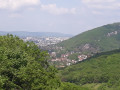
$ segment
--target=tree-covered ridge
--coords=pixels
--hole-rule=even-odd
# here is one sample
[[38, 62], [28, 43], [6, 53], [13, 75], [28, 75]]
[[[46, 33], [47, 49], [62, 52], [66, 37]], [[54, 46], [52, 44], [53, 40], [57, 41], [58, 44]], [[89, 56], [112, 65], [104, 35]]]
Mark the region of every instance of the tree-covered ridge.
[[30, 42], [25, 42], [17, 37], [12, 35], [9, 35], [5, 36], [0, 36], [0, 90], [80, 90], [87, 90], [89, 89], [78, 86], [74, 84], [69, 83], [65, 83], [61, 82], [59, 78], [56, 75], [57, 70], [54, 67], [50, 66], [49, 65], [47, 61], [48, 57], [48, 53], [44, 51], [41, 51], [34, 43]]
[[84, 53], [85, 52], [93, 53], [102, 52], [109, 51], [120, 48], [120, 23], [113, 23], [115, 24], [110, 24], [99, 27], [88, 31], [84, 32], [83, 33], [76, 36], [68, 40], [64, 41], [63, 42], [58, 44], [58, 46], [62, 46], [65, 50], [70, 51], [80, 51]]
[[[89, 59], [87, 59], [87, 60], [71, 66], [66, 68], [65, 69], [61, 71], [61, 77], [63, 81], [75, 83], [75, 84], [89, 87], [90, 88], [91, 86], [92, 90], [120, 90], [120, 50], [116, 50], [114, 51], [103, 53], [97, 54], [97, 55]], [[96, 87], [98, 88], [95, 88]]]
[[8, 35], [6, 36], [0, 36], [0, 88], [3, 89], [9, 90], [13, 89], [17, 89], [32, 90], [30, 89], [39, 90], [37, 89], [46, 90], [50, 89], [49, 90], [57, 88], [60, 86], [60, 80], [55, 76], [56, 70], [48, 65], [47, 60], [47, 56], [49, 55], [45, 52], [40, 50], [34, 43], [26, 42], [26, 43], [21, 40], [17, 37], [13, 37], [12, 35]]

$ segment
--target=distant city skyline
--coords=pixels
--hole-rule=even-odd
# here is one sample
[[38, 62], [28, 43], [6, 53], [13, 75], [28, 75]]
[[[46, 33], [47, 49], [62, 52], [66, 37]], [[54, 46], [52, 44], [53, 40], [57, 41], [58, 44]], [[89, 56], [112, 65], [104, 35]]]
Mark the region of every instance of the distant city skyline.
[[120, 1], [118, 0], [0, 0], [0, 31], [20, 31], [39, 32], [57, 32], [61, 33], [70, 34], [74, 35], [79, 34], [83, 32], [100, 26], [113, 23], [120, 22], [120, 11], [119, 13], [120, 5]]

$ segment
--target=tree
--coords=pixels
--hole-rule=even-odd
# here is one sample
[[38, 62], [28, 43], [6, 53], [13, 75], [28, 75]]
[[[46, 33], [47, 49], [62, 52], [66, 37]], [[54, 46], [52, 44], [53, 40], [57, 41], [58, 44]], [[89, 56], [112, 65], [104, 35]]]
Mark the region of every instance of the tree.
[[14, 89], [35, 90], [37, 89], [42, 90], [48, 90], [48, 88], [52, 90], [52, 89], [56, 89], [59, 87], [60, 87], [61, 82], [60, 81], [56, 76], [55, 73], [57, 72], [55, 68], [52, 67], [47, 63], [48, 53], [44, 51], [42, 51], [33, 43], [29, 42], [25, 42], [17, 37], [12, 35], [9, 35], [5, 36], [0, 36], [0, 88], [3, 89], [9, 90]]

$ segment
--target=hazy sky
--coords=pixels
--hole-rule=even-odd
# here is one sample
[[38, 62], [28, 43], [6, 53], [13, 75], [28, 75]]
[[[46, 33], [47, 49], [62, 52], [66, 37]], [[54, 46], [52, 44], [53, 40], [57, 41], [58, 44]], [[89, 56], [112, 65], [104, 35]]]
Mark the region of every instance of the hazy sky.
[[0, 31], [23, 31], [42, 32], [58, 32], [72, 34], [78, 34], [87, 30], [100, 26], [107, 24], [116, 22], [120, 22], [120, 0], [0, 0]]

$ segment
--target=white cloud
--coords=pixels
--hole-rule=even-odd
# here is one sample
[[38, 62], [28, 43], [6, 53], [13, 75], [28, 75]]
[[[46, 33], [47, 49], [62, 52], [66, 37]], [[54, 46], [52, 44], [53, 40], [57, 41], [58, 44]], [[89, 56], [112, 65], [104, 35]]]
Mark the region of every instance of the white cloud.
[[40, 2], [40, 0], [0, 0], [0, 9], [8, 9], [15, 10], [23, 6], [25, 6], [38, 5]]
[[115, 3], [106, 5], [104, 4], [103, 6], [102, 4], [90, 5], [88, 6], [96, 9], [106, 9], [110, 10], [119, 9], [120, 7], [120, 3]]
[[105, 9], [109, 10], [114, 9], [119, 9], [120, 7], [120, 1], [116, 0], [82, 0], [83, 4], [87, 6], [88, 8], [99, 9]]
[[120, 6], [116, 4], [110, 5], [104, 5], [98, 4], [100, 5], [92, 5], [88, 6], [90, 7], [98, 9], [116, 9], [120, 7]]
[[117, 0], [82, 0], [82, 2], [87, 3], [106, 3], [115, 2]]
[[63, 7], [59, 8], [55, 5], [57, 4], [50, 4], [46, 5], [41, 5], [41, 10], [46, 11], [52, 14], [58, 15], [63, 14], [75, 14], [76, 12], [76, 8], [70, 8], [72, 9], [65, 8], [61, 8]]

